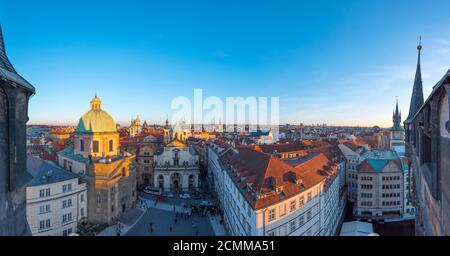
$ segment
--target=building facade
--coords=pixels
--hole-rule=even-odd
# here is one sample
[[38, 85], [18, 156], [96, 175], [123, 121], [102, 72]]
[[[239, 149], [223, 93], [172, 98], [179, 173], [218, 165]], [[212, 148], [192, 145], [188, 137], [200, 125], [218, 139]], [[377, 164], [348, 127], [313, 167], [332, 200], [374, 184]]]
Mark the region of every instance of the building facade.
[[154, 179], [153, 183], [156, 187], [161, 188], [165, 191], [169, 191], [172, 190], [178, 192], [183, 191], [187, 191], [198, 188], [200, 171], [199, 168], [199, 158], [191, 148], [184, 142], [179, 141], [178, 139], [174, 139], [168, 144], [161, 148], [154, 156]]
[[[243, 236], [310, 236], [322, 234], [326, 235], [333, 234], [337, 228], [330, 225], [338, 225], [339, 221], [334, 221], [343, 213], [335, 210], [339, 207], [339, 177], [336, 173], [336, 166], [329, 161], [322, 153], [295, 166], [269, 154], [247, 147], [235, 147], [219, 141], [210, 144], [208, 150], [208, 179], [212, 188], [217, 196], [227, 231], [230, 235]], [[322, 171], [318, 173], [318, 167]], [[330, 207], [329, 211], [324, 207]]]
[[137, 186], [155, 186], [154, 179], [154, 154], [157, 149], [153, 144], [144, 144], [139, 147], [136, 153], [137, 175]]
[[78, 232], [78, 225], [83, 219], [87, 218], [87, 186], [78, 175], [63, 169], [55, 164], [30, 155], [27, 159], [27, 165], [29, 173], [33, 175], [33, 180], [28, 184], [26, 189], [27, 213], [27, 218], [32, 236], [64, 236]]
[[388, 150], [373, 150], [364, 154], [364, 160], [358, 167], [358, 187], [357, 198], [354, 209], [354, 215], [357, 219], [378, 220], [401, 220], [405, 211], [405, 200], [407, 200], [404, 186], [405, 174], [408, 170], [406, 165], [396, 151]]
[[0, 29], [0, 235], [26, 235], [30, 233], [26, 219], [26, 184], [31, 178], [26, 170], [26, 124], [28, 120], [28, 103], [30, 98], [35, 92], [35, 88], [17, 73], [7, 57], [1, 26]]

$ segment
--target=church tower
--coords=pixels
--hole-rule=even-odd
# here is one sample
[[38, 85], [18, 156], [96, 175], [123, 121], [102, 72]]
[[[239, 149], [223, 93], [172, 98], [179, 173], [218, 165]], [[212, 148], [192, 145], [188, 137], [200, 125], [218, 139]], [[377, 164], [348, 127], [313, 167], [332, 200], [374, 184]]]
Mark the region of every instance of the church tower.
[[171, 140], [170, 135], [170, 130], [171, 128], [169, 124], [168, 116], [166, 117], [165, 126], [163, 128], [163, 135], [164, 141], [164, 145], [167, 145], [170, 141]]
[[[418, 58], [415, 76], [413, 87], [410, 104], [409, 112], [408, 116], [404, 122], [405, 132], [405, 141], [409, 144], [413, 136], [412, 131], [411, 123], [414, 117], [424, 103], [423, 90], [421, 71], [421, 65], [420, 65], [422, 45], [421, 44], [421, 38], [419, 38], [419, 45], [417, 46], [418, 54]], [[408, 144], [406, 150], [408, 156], [411, 152], [411, 148]]]
[[35, 88], [17, 73], [7, 57], [1, 27], [0, 28], [0, 236], [5, 235], [13, 236], [30, 234], [26, 218], [26, 207], [25, 186], [29, 179], [26, 170], [26, 124], [28, 120], [28, 103], [29, 99], [35, 92]]
[[395, 109], [393, 113], [393, 125], [391, 129], [390, 130], [390, 148], [395, 151], [401, 155], [405, 155], [405, 147], [404, 134], [405, 130], [404, 129], [401, 125], [401, 114], [398, 107], [398, 100], [397, 100]]

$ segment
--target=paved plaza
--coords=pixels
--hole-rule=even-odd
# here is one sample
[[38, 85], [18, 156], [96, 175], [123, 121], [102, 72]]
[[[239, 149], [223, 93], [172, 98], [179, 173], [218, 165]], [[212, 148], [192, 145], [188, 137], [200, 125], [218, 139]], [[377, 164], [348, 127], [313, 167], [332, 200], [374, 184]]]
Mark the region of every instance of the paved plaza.
[[[204, 216], [193, 215], [188, 219], [182, 218], [178, 214], [177, 223], [175, 223], [175, 217], [176, 215], [173, 211], [150, 207], [138, 221], [126, 234], [126, 236], [195, 236], [197, 231], [199, 236], [215, 236], [214, 232], [208, 217]], [[149, 223], [152, 223], [152, 227], [153, 231], [151, 233]]]

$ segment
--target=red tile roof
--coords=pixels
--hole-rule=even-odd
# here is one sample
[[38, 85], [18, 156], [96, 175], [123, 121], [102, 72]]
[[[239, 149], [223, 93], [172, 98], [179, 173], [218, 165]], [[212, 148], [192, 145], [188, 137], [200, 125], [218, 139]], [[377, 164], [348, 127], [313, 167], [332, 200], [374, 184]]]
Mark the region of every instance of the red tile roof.
[[256, 209], [262, 208], [300, 193], [326, 179], [328, 175], [327, 171], [331, 170], [332, 163], [322, 154], [313, 160], [309, 161], [298, 167], [291, 166], [278, 158], [266, 153], [247, 147], [240, 147], [228, 151], [220, 157], [220, 160], [225, 167], [237, 186], [240, 188], [243, 194], [250, 204]]

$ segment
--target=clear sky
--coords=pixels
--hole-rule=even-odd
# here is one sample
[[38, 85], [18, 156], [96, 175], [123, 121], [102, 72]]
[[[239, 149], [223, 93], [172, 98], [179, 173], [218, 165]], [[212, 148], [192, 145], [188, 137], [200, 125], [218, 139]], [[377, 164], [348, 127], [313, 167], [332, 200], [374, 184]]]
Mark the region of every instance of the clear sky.
[[217, 96], [223, 98], [230, 96], [279, 96], [280, 100], [281, 121], [293, 124], [318, 122], [336, 125], [378, 125], [386, 127], [391, 125], [396, 96], [404, 119], [408, 112], [417, 57], [416, 47], [419, 34], [423, 37], [422, 67], [424, 80], [424, 93], [426, 98], [432, 87], [450, 67], [450, 14], [450, 0], [418, 1], [366, 0], [344, 1], [251, 1], [220, 0], [103, 1], [0, 0], [0, 23], [3, 29], [8, 55], [18, 72], [36, 87], [37, 94], [30, 100], [29, 123], [76, 124], [80, 116], [89, 109], [89, 102], [96, 92], [103, 101], [103, 108], [122, 124], [128, 124], [133, 116], [139, 115], [150, 123], [162, 123], [167, 113], [171, 115], [170, 102], [176, 96], [193, 97], [193, 88], [202, 88], [204, 96]]

